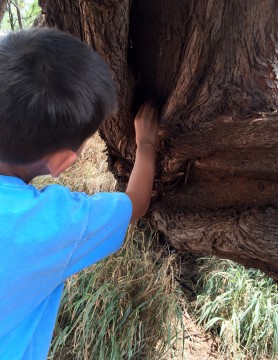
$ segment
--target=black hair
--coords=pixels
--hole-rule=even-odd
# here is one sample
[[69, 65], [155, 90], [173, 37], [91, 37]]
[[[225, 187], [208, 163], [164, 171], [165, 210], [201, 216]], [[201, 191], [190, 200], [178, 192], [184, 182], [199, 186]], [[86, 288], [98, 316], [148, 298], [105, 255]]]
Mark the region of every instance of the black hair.
[[68, 149], [75, 150], [89, 137], [96, 131], [105, 117], [114, 108], [116, 96], [110, 72], [103, 59], [89, 46], [69, 34], [55, 30], [43, 28], [27, 30], [11, 33], [0, 39], [0, 161], [10, 163], [27, 164], [39, 160], [44, 156], [61, 149]]

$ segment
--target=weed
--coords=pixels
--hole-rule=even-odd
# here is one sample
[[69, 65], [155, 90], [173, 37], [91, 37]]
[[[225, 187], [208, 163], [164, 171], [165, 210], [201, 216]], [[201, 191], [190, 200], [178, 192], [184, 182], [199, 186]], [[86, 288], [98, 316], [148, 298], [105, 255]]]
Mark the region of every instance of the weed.
[[118, 360], [129, 359], [160, 359], [184, 335], [182, 302], [178, 293], [178, 289], [174, 276], [174, 257], [161, 258], [157, 253], [154, 260], [150, 246], [154, 234], [150, 231], [147, 239], [146, 232], [130, 228], [125, 244], [117, 254], [109, 257], [91, 267], [80, 274], [72, 277], [67, 281], [61, 304], [60, 313], [56, 327], [56, 335], [53, 341], [49, 359]]
[[232, 354], [237, 359], [243, 359], [249, 357], [253, 359], [261, 358], [261, 356], [270, 356], [274, 357], [278, 352], [278, 297], [277, 286], [272, 279], [266, 277], [259, 270], [251, 269], [248, 270], [240, 265], [228, 260], [218, 260], [212, 257], [201, 269], [202, 274], [199, 283], [200, 290], [197, 299], [197, 315], [199, 318], [199, 323], [204, 324], [206, 330], [216, 330], [222, 340], [221, 351]]

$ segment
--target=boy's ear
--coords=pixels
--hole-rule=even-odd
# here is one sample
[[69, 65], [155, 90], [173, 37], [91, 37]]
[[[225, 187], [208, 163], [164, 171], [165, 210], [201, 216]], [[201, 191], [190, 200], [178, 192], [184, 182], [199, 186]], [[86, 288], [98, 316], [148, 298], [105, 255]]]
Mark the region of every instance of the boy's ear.
[[49, 156], [47, 160], [46, 165], [51, 175], [55, 178], [56, 178], [70, 166], [77, 160], [78, 156], [74, 151], [67, 149], [63, 150], [59, 150]]

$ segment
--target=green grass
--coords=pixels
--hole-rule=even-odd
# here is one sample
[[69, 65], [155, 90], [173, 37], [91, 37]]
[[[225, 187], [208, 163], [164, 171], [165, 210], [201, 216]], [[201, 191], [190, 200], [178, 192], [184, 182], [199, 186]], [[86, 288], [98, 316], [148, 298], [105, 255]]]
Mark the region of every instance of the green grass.
[[151, 360], [159, 359], [176, 344], [183, 335], [183, 301], [177, 284], [174, 278], [174, 266], [175, 258], [171, 256], [163, 257], [162, 252], [156, 253], [152, 250], [150, 245], [154, 236], [153, 232], [130, 229], [124, 247], [115, 255], [111, 256], [79, 274], [72, 277], [67, 281], [63, 296], [49, 359], [116, 360], [130, 359]]
[[231, 261], [227, 260], [218, 260], [213, 258], [202, 267], [197, 300], [197, 314], [199, 323], [204, 325], [206, 330], [215, 330], [222, 340], [220, 350], [234, 359], [264, 359], [268, 357], [274, 358], [278, 353], [278, 297], [277, 286], [272, 279], [268, 278], [258, 270], [251, 269], [247, 270], [242, 266]]

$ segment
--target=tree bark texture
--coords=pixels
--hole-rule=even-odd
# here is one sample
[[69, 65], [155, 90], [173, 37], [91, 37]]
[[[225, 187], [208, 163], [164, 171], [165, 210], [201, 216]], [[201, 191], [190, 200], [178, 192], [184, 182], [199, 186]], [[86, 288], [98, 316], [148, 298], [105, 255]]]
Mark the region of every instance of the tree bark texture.
[[159, 138], [156, 179], [150, 216], [153, 224], [164, 233], [176, 249], [230, 258], [248, 266], [259, 268], [278, 280], [278, 79], [278, 6], [276, 0], [151, 0], [78, 0], [40, 0], [47, 24], [72, 33], [93, 46], [104, 58], [111, 68], [118, 93], [118, 109], [101, 127], [101, 134], [107, 145], [110, 168], [124, 188], [129, 176], [134, 159], [134, 141], [133, 118], [138, 107], [145, 99], [154, 98], [161, 112], [161, 127]]
[[1, 22], [4, 16], [6, 9], [7, 4], [7, 0], [0, 0], [0, 25], [1, 23]]

